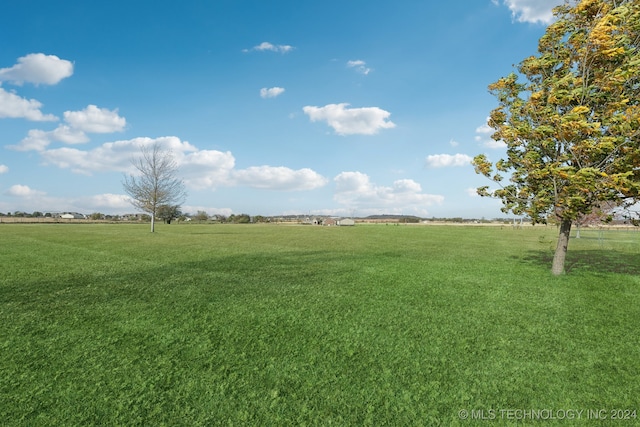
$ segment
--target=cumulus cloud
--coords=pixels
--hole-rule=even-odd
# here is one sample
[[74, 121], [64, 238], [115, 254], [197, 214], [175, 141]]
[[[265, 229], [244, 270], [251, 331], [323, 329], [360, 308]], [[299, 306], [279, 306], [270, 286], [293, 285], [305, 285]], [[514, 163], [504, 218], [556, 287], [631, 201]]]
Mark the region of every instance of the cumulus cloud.
[[9, 92], [0, 87], [0, 118], [23, 118], [32, 121], [56, 121], [57, 119], [54, 115], [48, 114], [44, 114], [40, 111], [42, 104], [38, 101], [33, 99], [28, 100], [17, 95], [15, 93]]
[[491, 139], [487, 140], [484, 140], [482, 144], [485, 148], [494, 149], [500, 149], [505, 148], [508, 146], [502, 141], [498, 141]]
[[366, 66], [366, 62], [361, 60], [351, 60], [347, 62], [347, 67], [350, 68], [354, 69], [359, 73], [366, 75], [367, 75], [372, 71], [371, 68], [370, 68]]
[[287, 53], [293, 50], [295, 47], [288, 45], [275, 45], [269, 42], [262, 42], [262, 43], [253, 47], [249, 49], [244, 49], [243, 52], [260, 51], [271, 51], [281, 53]]
[[435, 168], [448, 167], [452, 167], [469, 166], [473, 160], [470, 156], [463, 154], [457, 154], [454, 155], [444, 154], [428, 155], [426, 161], [428, 166]]
[[280, 95], [285, 92], [285, 89], [280, 87], [274, 87], [270, 88], [262, 88], [260, 91], [260, 96], [263, 98], [274, 98]]
[[26, 198], [42, 196], [46, 194], [44, 192], [32, 189], [25, 185], [16, 184], [10, 187], [5, 193], [6, 195]]
[[303, 107], [304, 114], [307, 114], [312, 122], [319, 121], [326, 121], [329, 126], [333, 128], [336, 133], [340, 135], [349, 135], [353, 134], [370, 135], [376, 134], [381, 129], [395, 128], [395, 124], [388, 119], [391, 113], [376, 107], [352, 108], [346, 108], [350, 105], [344, 102], [339, 104], [329, 104], [323, 107], [311, 106], [307, 106]]
[[99, 108], [95, 105], [88, 105], [84, 110], [78, 111], [68, 111], [64, 112], [64, 120], [74, 129], [90, 133], [111, 133], [121, 131], [126, 127], [126, 119], [118, 115], [118, 110], [109, 110], [105, 108]]
[[469, 197], [480, 197], [477, 192], [477, 188], [471, 187], [469, 189], [468, 187], [465, 191]]
[[6, 165], [2, 164], [0, 164], [0, 174], [8, 173], [9, 169]]
[[129, 196], [120, 194], [105, 193], [91, 196], [85, 199], [80, 201], [80, 204], [96, 211], [106, 210], [111, 211], [119, 211], [131, 209], [131, 199]]
[[19, 85], [26, 83], [53, 85], [73, 74], [73, 64], [69, 61], [61, 59], [54, 55], [46, 55], [42, 53], [32, 53], [18, 59], [17, 63], [10, 68], [0, 68], [0, 81], [7, 81]]
[[131, 160], [140, 156], [140, 147], [158, 143], [164, 148], [171, 151], [180, 170], [180, 174], [188, 188], [199, 189], [214, 189], [220, 187], [245, 186], [256, 188], [284, 191], [297, 191], [314, 189], [326, 185], [327, 179], [310, 169], [306, 168], [295, 170], [285, 167], [259, 166], [242, 169], [235, 169], [235, 159], [231, 152], [223, 152], [215, 150], [200, 150], [189, 143], [174, 136], [155, 138], [143, 137], [107, 143], [90, 150], [83, 150], [67, 147], [40, 151], [45, 163], [81, 174], [88, 175], [103, 172], [137, 173], [131, 164]]
[[99, 108], [94, 105], [88, 105], [84, 110], [78, 111], [68, 111], [64, 112], [64, 117], [66, 124], [62, 124], [52, 131], [46, 131], [35, 129], [29, 131], [27, 136], [19, 144], [6, 147], [18, 151], [41, 151], [47, 148], [53, 140], [69, 144], [78, 144], [87, 142], [90, 140], [86, 133], [110, 133], [122, 131], [126, 125], [126, 119], [118, 115], [118, 111]]
[[88, 137], [82, 130], [65, 125], [61, 125], [57, 127], [57, 128], [50, 132], [45, 132], [45, 135], [51, 139], [59, 141], [68, 144], [77, 144], [84, 143], [89, 141]]
[[[519, 22], [524, 22], [545, 24], [550, 24], [553, 20], [552, 8], [563, 4], [563, 0], [502, 0], [502, 4], [508, 7], [512, 13], [512, 16]], [[499, 0], [493, 0], [494, 4], [499, 4]]]
[[328, 182], [326, 178], [314, 171], [308, 168], [294, 170], [286, 167], [256, 166], [240, 170], [234, 171], [233, 175], [235, 182], [239, 185], [245, 185], [255, 188], [288, 191], [312, 190], [324, 186]]
[[[476, 128], [476, 133], [475, 140], [480, 143], [483, 147], [491, 149], [498, 149], [505, 148], [506, 144], [502, 141], [497, 141], [491, 138], [491, 136], [494, 132], [494, 129], [490, 127], [487, 123], [486, 123]], [[488, 123], [489, 118], [487, 118]]]
[[368, 175], [360, 172], [342, 172], [334, 178], [336, 185], [336, 193], [354, 193], [358, 192], [363, 193], [371, 193], [373, 189], [373, 186]]
[[380, 186], [372, 183], [368, 175], [357, 172], [342, 172], [334, 178], [335, 186], [334, 201], [347, 206], [352, 209], [369, 212], [373, 209], [380, 213], [399, 213], [411, 211], [426, 213], [425, 207], [444, 202], [444, 196], [423, 193], [420, 184], [410, 179], [395, 180], [391, 186]]
[[179, 163], [181, 174], [185, 179], [185, 183], [188, 187], [198, 189], [212, 189], [232, 185], [231, 173], [234, 169], [235, 163], [235, 159], [230, 151], [223, 152], [215, 150], [196, 150], [188, 154], [179, 156]]
[[105, 143], [98, 147], [87, 151], [66, 147], [42, 151], [41, 155], [46, 164], [50, 164], [63, 169], [69, 169], [76, 173], [91, 175], [96, 172], [109, 172], [113, 171], [129, 173], [134, 173], [130, 160], [139, 156], [141, 147], [158, 142], [165, 148], [173, 151], [178, 159], [184, 157], [185, 153], [196, 149], [187, 142], [183, 142], [175, 137], [163, 137], [155, 139], [144, 137], [128, 140]]
[[[486, 136], [490, 136], [493, 132], [493, 128], [492, 128], [486, 123], [476, 128], [476, 133], [480, 135]], [[490, 118], [487, 118], [487, 123], [489, 119]]]
[[22, 139], [19, 144], [15, 145], [10, 145], [6, 146], [7, 148], [18, 151], [41, 151], [45, 149], [49, 145], [51, 141], [48, 135], [48, 132], [36, 129], [28, 131], [27, 137]]
[[233, 159], [228, 160], [230, 155], [211, 150], [205, 150], [199, 151], [189, 143], [174, 136], [156, 138], [142, 137], [105, 143], [91, 150], [83, 150], [66, 147], [41, 151], [41, 155], [46, 164], [53, 165], [63, 169], [69, 169], [77, 173], [88, 175], [99, 172], [114, 172], [132, 173], [136, 172], [131, 164], [131, 160], [139, 156], [141, 147], [158, 143], [165, 149], [172, 151], [179, 166], [184, 167], [186, 176], [204, 180], [208, 168], [231, 163], [229, 169], [233, 167]]

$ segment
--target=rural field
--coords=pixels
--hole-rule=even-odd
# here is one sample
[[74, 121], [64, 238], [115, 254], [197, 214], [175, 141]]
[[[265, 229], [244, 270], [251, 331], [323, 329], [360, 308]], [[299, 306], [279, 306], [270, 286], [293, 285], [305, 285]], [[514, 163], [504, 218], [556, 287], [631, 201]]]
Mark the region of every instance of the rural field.
[[[582, 229], [581, 238], [570, 240], [566, 276], [554, 277], [549, 271], [557, 231], [555, 227], [509, 227], [358, 225], [354, 227], [263, 225], [160, 225], [150, 234], [148, 224], [0, 224], [0, 417], [3, 425], [245, 426], [250, 425], [342, 426], [347, 425], [609, 425], [613, 418], [624, 418], [614, 425], [637, 425], [640, 408], [640, 231]], [[532, 409], [542, 420], [522, 419]]]

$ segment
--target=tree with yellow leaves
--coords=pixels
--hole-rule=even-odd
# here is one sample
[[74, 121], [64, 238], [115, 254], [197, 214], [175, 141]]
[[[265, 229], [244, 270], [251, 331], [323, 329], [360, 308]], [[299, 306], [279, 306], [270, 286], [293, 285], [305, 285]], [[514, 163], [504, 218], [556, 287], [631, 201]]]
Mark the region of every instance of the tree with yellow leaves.
[[490, 85], [489, 90], [497, 98], [499, 106], [491, 112], [488, 123], [495, 131], [491, 138], [507, 144], [506, 158], [493, 163], [483, 154], [476, 156], [473, 161], [476, 171], [498, 184], [498, 188], [490, 190], [488, 185], [478, 189], [479, 195], [500, 198], [503, 203], [503, 211], [529, 215], [534, 223], [544, 223], [552, 217], [560, 224], [558, 241], [552, 265], [552, 274], [563, 274], [572, 223], [606, 202], [628, 207], [640, 200], [640, 0], [581, 0], [554, 8], [555, 22], [550, 25], [539, 41], [538, 54], [527, 58], [519, 64], [516, 72]]

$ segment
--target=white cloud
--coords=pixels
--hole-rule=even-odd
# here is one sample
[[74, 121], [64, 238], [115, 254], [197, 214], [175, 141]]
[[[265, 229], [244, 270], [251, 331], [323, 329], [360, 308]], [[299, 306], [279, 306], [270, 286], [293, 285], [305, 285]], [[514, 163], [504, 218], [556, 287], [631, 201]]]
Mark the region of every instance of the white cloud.
[[347, 62], [347, 67], [355, 69], [358, 72], [362, 74], [367, 75], [372, 71], [372, 69], [366, 66], [366, 62], [361, 60], [351, 60]]
[[16, 184], [10, 187], [5, 193], [6, 195], [26, 198], [42, 196], [46, 194], [44, 192], [32, 189], [25, 185]]
[[110, 133], [122, 131], [126, 125], [126, 119], [118, 115], [118, 110], [109, 110], [105, 108], [99, 108], [94, 105], [88, 105], [84, 110], [78, 111], [68, 111], [64, 112], [64, 119], [72, 128], [86, 132], [93, 133]]
[[8, 166], [4, 165], [5, 164], [0, 164], [0, 174], [3, 174], [8, 172], [9, 170]]
[[[563, 4], [563, 0], [503, 0], [503, 4], [509, 8], [512, 13], [512, 16], [519, 22], [523, 22], [549, 24], [553, 21], [552, 9], [557, 6]], [[493, 0], [494, 5], [499, 3], [495, 0]]]
[[[64, 147], [60, 148], [40, 151], [46, 165], [51, 164], [63, 169], [71, 168], [74, 172], [89, 175], [94, 171], [103, 171], [108, 169], [104, 163], [96, 164], [91, 164], [91, 158], [93, 157], [90, 152]], [[111, 160], [109, 159], [96, 159], [97, 161], [104, 160]]]
[[295, 47], [288, 45], [275, 45], [269, 42], [262, 42], [262, 43], [249, 49], [244, 49], [243, 52], [258, 51], [271, 51], [281, 53], [287, 53], [293, 50]]
[[306, 168], [295, 170], [286, 167], [258, 166], [235, 170], [235, 157], [229, 151], [225, 152], [213, 150], [200, 150], [189, 143], [174, 136], [153, 139], [145, 137], [107, 143], [88, 151], [65, 147], [40, 151], [45, 163], [86, 175], [102, 172], [136, 173], [130, 161], [139, 156], [141, 147], [158, 142], [164, 148], [172, 152], [187, 187], [195, 189], [214, 189], [220, 187], [247, 186], [255, 188], [288, 191], [312, 190], [326, 185], [328, 180], [311, 169]]
[[263, 98], [274, 98], [280, 95], [285, 92], [285, 89], [280, 87], [274, 87], [270, 88], [262, 88], [260, 91], [260, 96]]
[[452, 139], [452, 140], [449, 141], [449, 145], [453, 147], [455, 147], [459, 146], [459, 142], [456, 141]]
[[46, 131], [35, 129], [29, 131], [27, 136], [19, 144], [6, 147], [18, 151], [41, 151], [48, 147], [52, 141], [59, 141], [68, 144], [76, 144], [85, 143], [90, 140], [85, 132], [94, 133], [111, 133], [123, 130], [126, 125], [126, 119], [118, 115], [117, 109], [112, 111], [107, 109], [101, 109], [94, 105], [88, 105], [84, 110], [78, 111], [68, 111], [64, 112], [64, 118], [68, 125], [62, 124], [52, 131]]
[[480, 197], [477, 192], [477, 188], [471, 187], [469, 189], [468, 187], [465, 191], [469, 197]]
[[379, 186], [371, 182], [369, 176], [360, 172], [342, 172], [334, 178], [335, 186], [334, 200], [339, 203], [362, 212], [383, 213], [407, 213], [411, 211], [426, 214], [425, 208], [430, 205], [439, 204], [445, 200], [443, 196], [423, 193], [420, 184], [410, 179], [395, 180], [391, 186]]
[[28, 135], [16, 145], [10, 145], [6, 146], [7, 148], [18, 151], [41, 151], [45, 149], [50, 143], [49, 133], [41, 130], [36, 129], [28, 130]]
[[98, 172], [112, 172], [135, 173], [131, 160], [139, 156], [141, 147], [150, 145], [157, 142], [165, 149], [171, 150], [186, 179], [200, 182], [202, 187], [206, 187], [213, 170], [227, 170], [223, 174], [227, 182], [228, 171], [233, 168], [234, 160], [230, 153], [223, 153], [212, 150], [203, 150], [199, 151], [189, 143], [173, 136], [153, 138], [144, 137], [105, 143], [98, 147], [87, 151], [65, 147], [43, 151], [41, 154], [46, 164], [50, 164], [63, 169], [70, 169], [74, 172], [89, 175]]
[[454, 155], [444, 154], [428, 155], [426, 161], [428, 166], [433, 168], [448, 167], [452, 167], [469, 166], [473, 160], [470, 156], [463, 154], [458, 153]]
[[311, 106], [305, 106], [303, 110], [309, 117], [312, 122], [319, 121], [326, 121], [328, 125], [334, 129], [337, 134], [342, 135], [360, 134], [365, 135], [371, 135], [375, 134], [381, 129], [395, 128], [395, 124], [387, 120], [391, 113], [376, 107], [354, 108], [345, 108], [350, 104], [344, 103], [338, 104], [329, 104], [323, 107]]
[[81, 131], [73, 129], [65, 125], [61, 125], [52, 131], [45, 131], [37, 129], [28, 130], [28, 135], [24, 138], [16, 145], [8, 145], [7, 148], [18, 151], [42, 151], [46, 149], [54, 139], [68, 144], [75, 144], [87, 142], [89, 140], [85, 133]]
[[[476, 128], [475, 132], [481, 135], [490, 136], [493, 132], [493, 128], [492, 128], [486, 123]], [[487, 123], [489, 119], [490, 118], [487, 118]]]
[[502, 149], [507, 147], [507, 144], [502, 141], [498, 141], [492, 139], [483, 141], [482, 145], [486, 148], [493, 149]]
[[94, 211], [100, 211], [104, 210], [111, 211], [116, 211], [131, 210], [131, 199], [128, 195], [106, 193], [97, 195], [90, 196], [84, 200], [80, 201], [80, 204]]
[[0, 81], [8, 81], [18, 85], [26, 83], [54, 85], [63, 79], [73, 74], [73, 64], [69, 61], [61, 59], [54, 55], [46, 55], [42, 53], [32, 53], [18, 59], [18, 63], [9, 68], [4, 68], [0, 69]]
[[371, 193], [373, 190], [373, 186], [368, 175], [358, 172], [343, 172], [334, 178], [336, 185], [336, 193]]
[[88, 137], [82, 130], [71, 127], [67, 125], [60, 125], [52, 131], [47, 133], [52, 139], [69, 144], [77, 144], [84, 143], [89, 141]]
[[[506, 144], [502, 141], [497, 141], [491, 138], [491, 136], [494, 132], [494, 129], [490, 127], [487, 123], [486, 123], [476, 128], [476, 133], [475, 140], [480, 143], [483, 147], [491, 149], [498, 149], [505, 148]], [[488, 123], [489, 118], [487, 118]]]
[[220, 187], [232, 185], [230, 176], [235, 166], [235, 159], [230, 151], [223, 152], [215, 150], [196, 150], [188, 154], [179, 157], [180, 173], [184, 177], [186, 185], [191, 188], [200, 189], [214, 189]]
[[55, 121], [58, 119], [53, 115], [49, 114], [45, 115], [40, 110], [42, 104], [38, 101], [33, 99], [29, 100], [22, 98], [11, 92], [6, 91], [0, 87], [0, 118], [23, 118], [32, 121]]
[[295, 170], [285, 167], [259, 166], [255, 166], [245, 169], [234, 171], [233, 176], [236, 183], [240, 185], [244, 185], [255, 188], [276, 190], [291, 191], [312, 190], [326, 185], [327, 179], [310, 169], [306, 168]]
[[175, 137], [163, 137], [154, 139], [143, 137], [129, 140], [110, 142], [88, 151], [65, 147], [42, 151], [41, 154], [46, 164], [51, 164], [63, 169], [70, 169], [74, 172], [91, 176], [95, 172], [109, 172], [113, 171], [131, 173], [135, 172], [130, 160], [139, 156], [141, 147], [156, 142], [160, 143], [165, 148], [173, 151], [178, 161], [184, 157], [185, 153], [196, 149], [187, 142], [183, 142]]

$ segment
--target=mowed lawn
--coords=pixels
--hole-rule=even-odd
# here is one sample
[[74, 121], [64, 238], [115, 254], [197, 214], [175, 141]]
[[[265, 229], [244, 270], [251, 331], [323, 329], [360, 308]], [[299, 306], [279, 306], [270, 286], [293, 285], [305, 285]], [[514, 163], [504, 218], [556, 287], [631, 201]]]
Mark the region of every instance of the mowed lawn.
[[[264, 225], [159, 225], [152, 235], [147, 225], [82, 224], [0, 224], [0, 419], [3, 425], [186, 425], [324, 425], [488, 425], [477, 417], [494, 415], [491, 425], [518, 424], [506, 410], [583, 410], [583, 423], [587, 410], [640, 410], [640, 232], [582, 230], [580, 239], [571, 239], [566, 276], [554, 277], [549, 273], [556, 228], [359, 225], [351, 227]], [[548, 419], [544, 424], [575, 425], [578, 420]]]

